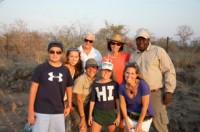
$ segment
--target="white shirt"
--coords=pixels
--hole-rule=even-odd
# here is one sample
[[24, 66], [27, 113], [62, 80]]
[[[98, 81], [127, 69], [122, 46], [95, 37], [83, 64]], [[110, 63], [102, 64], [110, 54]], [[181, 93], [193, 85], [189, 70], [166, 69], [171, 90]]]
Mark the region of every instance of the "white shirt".
[[83, 67], [85, 68], [85, 64], [88, 59], [91, 58], [95, 59], [97, 62], [98, 66], [100, 66], [101, 65], [102, 57], [101, 53], [96, 49], [92, 47], [92, 48], [88, 55], [85, 53], [82, 47], [82, 45], [78, 48], [81, 54], [81, 59], [83, 63]]

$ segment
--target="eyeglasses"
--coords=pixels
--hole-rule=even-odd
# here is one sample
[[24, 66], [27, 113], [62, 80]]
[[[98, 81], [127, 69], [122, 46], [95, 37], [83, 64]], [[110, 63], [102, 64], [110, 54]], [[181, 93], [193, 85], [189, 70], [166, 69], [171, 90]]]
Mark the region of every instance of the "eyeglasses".
[[62, 53], [62, 51], [58, 51], [50, 50], [49, 53], [51, 54], [55, 54], [56, 52], [57, 55], [61, 55]]
[[121, 46], [122, 44], [118, 42], [111, 42], [111, 45], [114, 45]]
[[69, 51], [79, 51], [79, 49], [77, 48], [72, 47], [67, 50]]
[[85, 42], [93, 43], [95, 41], [92, 40], [84, 39], [84, 43]]

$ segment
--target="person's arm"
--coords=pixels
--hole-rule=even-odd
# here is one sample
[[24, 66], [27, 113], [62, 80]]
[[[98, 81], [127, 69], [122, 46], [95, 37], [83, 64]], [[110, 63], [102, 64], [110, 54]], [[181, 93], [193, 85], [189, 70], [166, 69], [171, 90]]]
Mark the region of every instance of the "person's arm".
[[167, 105], [171, 102], [172, 98], [172, 94], [174, 91], [176, 87], [176, 74], [174, 66], [169, 56], [164, 49], [160, 49], [158, 52], [158, 54], [160, 62], [160, 67], [162, 74], [163, 72], [164, 78], [163, 76], [164, 80], [165, 90], [164, 100], [164, 104]]
[[150, 98], [150, 94], [143, 96], [142, 97], [142, 109], [141, 110], [139, 119], [135, 129], [136, 129], [136, 132], [137, 130], [142, 131], [142, 123], [146, 115], [149, 103]]
[[72, 87], [66, 87], [67, 101], [68, 101], [67, 106], [64, 111], [64, 115], [65, 117], [69, 114], [71, 109], [72, 109]]
[[80, 128], [84, 126], [86, 126], [85, 118], [86, 114], [85, 116], [84, 105], [84, 103], [82, 99], [82, 94], [77, 94], [79, 93], [76, 94], [77, 100], [78, 109], [81, 120], [79, 124], [79, 128]]
[[28, 123], [33, 124], [34, 124], [36, 120], [35, 117], [35, 113], [34, 108], [35, 100], [38, 89], [39, 84], [34, 82], [31, 83], [29, 98], [28, 113]]
[[93, 119], [92, 115], [95, 103], [96, 102], [90, 101], [89, 113], [88, 122], [89, 126], [93, 125], [92, 124]]
[[117, 112], [117, 117], [115, 121], [114, 122], [115, 125], [118, 126], [120, 122], [121, 116], [120, 108], [119, 99], [116, 99], [116, 103], [117, 109], [116, 108]]
[[120, 95], [119, 96], [120, 106], [123, 117], [125, 121], [127, 130], [131, 130], [131, 129], [133, 126], [129, 123], [128, 118], [126, 104], [124, 96]]

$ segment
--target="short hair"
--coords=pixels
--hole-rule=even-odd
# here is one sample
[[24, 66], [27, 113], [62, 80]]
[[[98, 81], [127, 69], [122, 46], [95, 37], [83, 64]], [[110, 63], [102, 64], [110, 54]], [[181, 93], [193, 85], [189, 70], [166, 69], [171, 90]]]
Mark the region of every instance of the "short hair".
[[88, 36], [92, 36], [92, 40], [95, 41], [95, 35], [93, 33], [89, 32], [83, 36], [83, 39], [87, 38], [85, 37]]

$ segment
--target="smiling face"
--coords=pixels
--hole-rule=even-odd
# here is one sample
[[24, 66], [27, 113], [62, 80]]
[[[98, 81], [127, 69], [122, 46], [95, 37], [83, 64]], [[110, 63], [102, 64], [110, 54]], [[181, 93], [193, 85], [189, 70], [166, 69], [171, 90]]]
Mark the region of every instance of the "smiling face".
[[75, 66], [78, 62], [80, 58], [79, 55], [79, 51], [71, 50], [73, 51], [69, 51], [69, 53], [67, 57], [68, 63], [73, 66]]
[[87, 66], [86, 69], [86, 74], [87, 74], [89, 78], [94, 79], [94, 77], [95, 77], [97, 73], [97, 69], [99, 69], [97, 67], [89, 66]]
[[49, 58], [51, 62], [56, 63], [60, 62], [63, 52], [62, 51], [59, 47], [53, 47], [49, 49]]
[[103, 69], [101, 71], [101, 76], [103, 80], [110, 80], [112, 75], [112, 71], [111, 70]]
[[83, 47], [85, 49], [91, 49], [92, 47], [92, 45], [94, 41], [94, 36], [92, 34], [88, 34], [84, 37], [83, 42], [84, 40]]
[[112, 41], [111, 43], [110, 41], [111, 50], [114, 52], [119, 52], [122, 45], [120, 42]]
[[127, 83], [131, 83], [131, 82], [135, 81], [136, 77], [137, 79], [138, 74], [136, 73], [136, 69], [132, 67], [129, 67], [125, 70], [124, 75], [125, 79]]
[[138, 50], [140, 50], [142, 52], [147, 49], [147, 48], [149, 44], [150, 39], [146, 39], [142, 37], [138, 37], [137, 39], [136, 37], [136, 43]]

